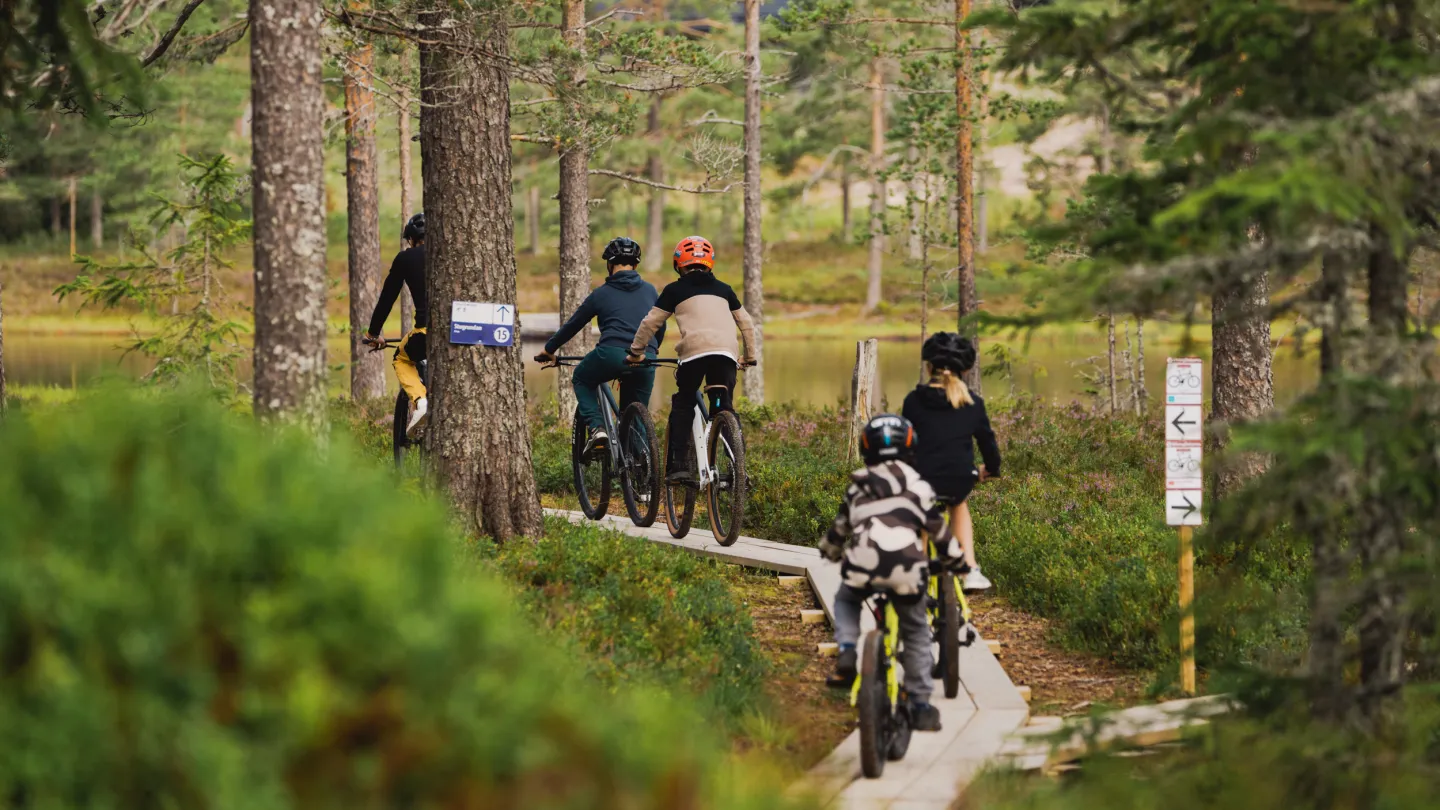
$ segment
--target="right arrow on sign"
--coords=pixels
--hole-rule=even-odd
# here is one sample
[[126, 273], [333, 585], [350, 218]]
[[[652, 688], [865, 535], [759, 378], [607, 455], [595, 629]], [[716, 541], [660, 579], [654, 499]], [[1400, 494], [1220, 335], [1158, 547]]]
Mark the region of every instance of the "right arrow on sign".
[[1187, 496], [1182, 495], [1181, 499], [1183, 503], [1172, 505], [1171, 510], [1180, 511], [1179, 519], [1183, 521], [1195, 512], [1197, 508], [1190, 500]]

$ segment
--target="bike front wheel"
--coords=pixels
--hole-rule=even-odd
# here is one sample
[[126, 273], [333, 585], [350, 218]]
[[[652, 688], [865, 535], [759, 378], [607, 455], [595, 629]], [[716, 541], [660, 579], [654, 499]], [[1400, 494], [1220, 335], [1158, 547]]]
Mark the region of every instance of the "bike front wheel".
[[403, 470], [404, 462], [408, 448], [412, 445], [406, 431], [409, 419], [410, 398], [403, 389], [398, 394], [394, 409], [392, 425], [392, 444], [394, 461], [397, 471]]
[[709, 514], [712, 531], [717, 542], [724, 546], [732, 545], [740, 535], [748, 487], [748, 479], [746, 474], [744, 439], [739, 420], [733, 412], [721, 411], [713, 421], [707, 456], [712, 475], [708, 493]]
[[944, 693], [947, 698], [954, 698], [959, 694], [960, 680], [960, 663], [959, 658], [961, 614], [958, 602], [956, 577], [951, 572], [941, 570], [939, 587], [940, 599], [940, 659]]
[[[692, 523], [696, 498], [696, 489], [692, 486], [671, 483], [667, 481], [663, 485], [666, 526], [673, 537], [679, 539], [687, 535]], [[671, 471], [668, 464], [668, 459], [675, 457], [667, 448], [667, 476]], [[667, 443], [674, 440], [674, 436], [667, 436]]]
[[572, 461], [575, 485], [582, 512], [591, 520], [598, 520], [604, 517], [608, 509], [611, 487], [610, 453], [607, 449], [598, 449], [587, 456], [585, 450], [588, 437], [588, 425], [577, 409], [572, 429]]
[[857, 697], [862, 771], [866, 778], [875, 779], [882, 777], [890, 749], [891, 708], [887, 688], [887, 676], [888, 664], [885, 660], [883, 632], [873, 629], [864, 636], [861, 648], [859, 676], [861, 680]]
[[619, 430], [622, 467], [620, 474], [622, 493], [630, 518], [638, 527], [649, 527], [655, 522], [659, 507], [659, 466], [654, 424], [647, 408], [639, 402], [628, 405], [622, 417]]

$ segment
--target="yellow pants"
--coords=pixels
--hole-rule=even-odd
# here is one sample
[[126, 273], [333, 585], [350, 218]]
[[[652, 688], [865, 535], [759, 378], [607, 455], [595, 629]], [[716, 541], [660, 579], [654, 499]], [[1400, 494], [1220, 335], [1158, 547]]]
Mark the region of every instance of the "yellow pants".
[[426, 328], [419, 328], [407, 334], [400, 343], [393, 360], [393, 366], [400, 385], [413, 401], [427, 397], [427, 392], [417, 364], [427, 359]]

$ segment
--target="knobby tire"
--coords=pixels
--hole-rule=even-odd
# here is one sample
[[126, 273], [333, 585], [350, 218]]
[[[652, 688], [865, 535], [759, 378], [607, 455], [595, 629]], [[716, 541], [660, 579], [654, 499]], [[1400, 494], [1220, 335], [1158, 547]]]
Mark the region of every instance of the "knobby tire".
[[[584, 458], [584, 450], [587, 438], [588, 426], [577, 409], [572, 427], [572, 464], [574, 472], [574, 481], [582, 512], [589, 520], [598, 520], [604, 517], [608, 509], [611, 489], [610, 453], [607, 449], [588, 460]], [[592, 486], [585, 481], [587, 470], [594, 471], [598, 466], [599, 480]]]
[[[621, 472], [621, 487], [627, 510], [633, 523], [640, 527], [650, 527], [655, 521], [659, 510], [660, 484], [658, 449], [654, 424], [647, 408], [639, 402], [628, 405], [622, 417], [619, 430], [624, 468]], [[640, 498], [642, 494], [647, 497], [642, 504]]]
[[708, 494], [709, 513], [712, 532], [717, 542], [723, 546], [733, 545], [740, 535], [748, 487], [748, 479], [746, 474], [744, 438], [738, 417], [730, 411], [720, 411], [713, 421], [707, 456], [709, 464], [716, 477], [710, 484]]
[[859, 673], [861, 683], [857, 701], [859, 723], [862, 772], [866, 778], [874, 779], [882, 777], [890, 748], [891, 709], [888, 696], [883, 632], [877, 629], [867, 633], [862, 642]]
[[954, 698], [959, 694], [960, 680], [960, 662], [959, 657], [961, 617], [956, 589], [956, 580], [955, 575], [942, 569], [940, 583], [940, 615], [942, 624], [940, 642], [940, 656], [944, 694], [948, 698]]

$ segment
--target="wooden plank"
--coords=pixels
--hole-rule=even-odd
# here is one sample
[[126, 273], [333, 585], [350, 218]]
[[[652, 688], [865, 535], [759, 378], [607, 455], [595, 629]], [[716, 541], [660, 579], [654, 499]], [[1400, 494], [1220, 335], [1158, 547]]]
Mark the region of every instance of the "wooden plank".
[[1013, 766], [1022, 769], [1037, 769], [1075, 760], [1096, 752], [1117, 748], [1159, 745], [1181, 739], [1187, 730], [1206, 724], [1209, 718], [1232, 710], [1234, 703], [1226, 696], [1211, 697], [1172, 701], [1155, 705], [1134, 707], [1097, 718], [1076, 718], [1066, 722], [1062, 728], [1049, 727], [1024, 730], [1007, 743], [1000, 755]]

